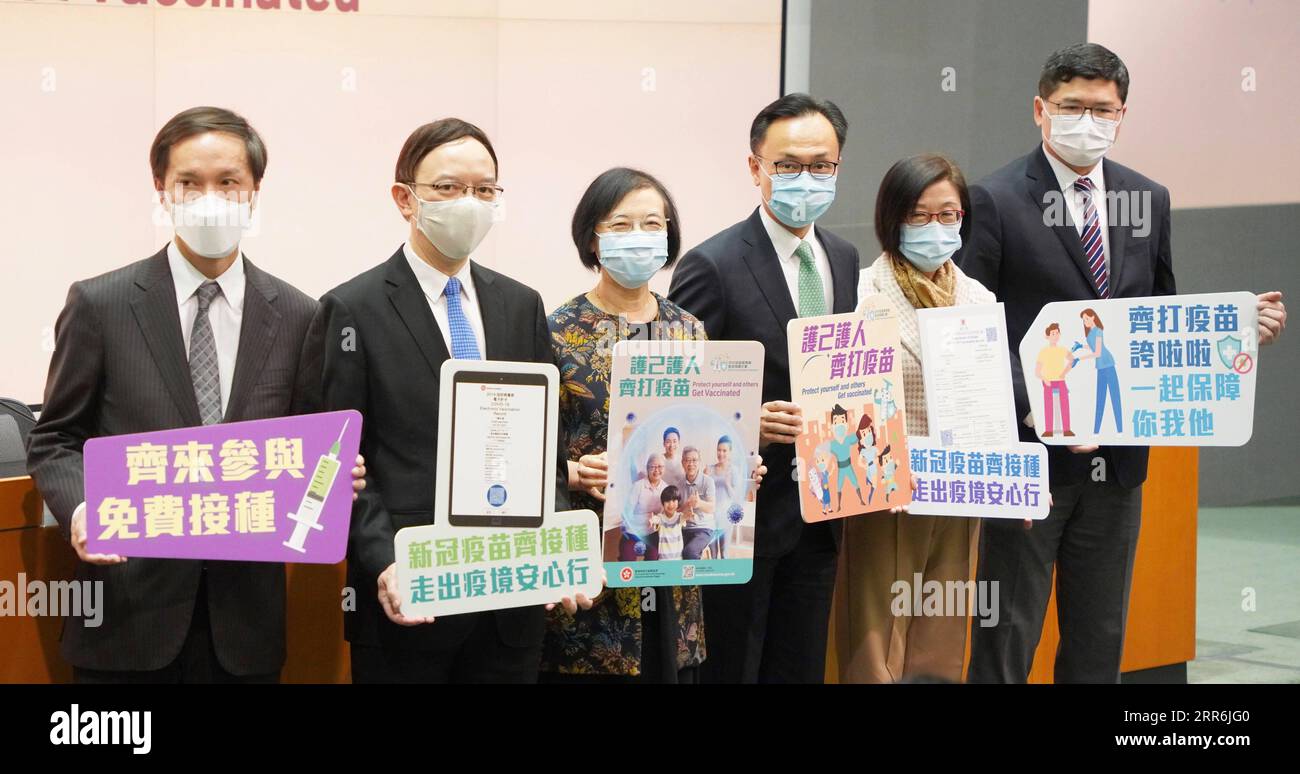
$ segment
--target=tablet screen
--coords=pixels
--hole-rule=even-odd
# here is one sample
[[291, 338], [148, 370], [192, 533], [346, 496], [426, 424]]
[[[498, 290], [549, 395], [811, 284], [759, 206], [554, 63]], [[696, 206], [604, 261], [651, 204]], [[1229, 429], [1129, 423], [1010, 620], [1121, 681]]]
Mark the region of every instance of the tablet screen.
[[546, 425], [548, 389], [544, 376], [533, 374], [480, 373], [463, 371], [456, 374], [453, 395], [453, 423], [450, 506], [450, 523], [469, 526], [540, 526], [544, 514]]

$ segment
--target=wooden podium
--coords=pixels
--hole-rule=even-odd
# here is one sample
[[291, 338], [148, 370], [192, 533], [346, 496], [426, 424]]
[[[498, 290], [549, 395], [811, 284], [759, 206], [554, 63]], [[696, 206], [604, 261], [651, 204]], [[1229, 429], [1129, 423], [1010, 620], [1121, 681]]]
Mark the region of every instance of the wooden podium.
[[[1125, 673], [1188, 662], [1194, 658], [1197, 485], [1197, 450], [1160, 447], [1152, 450], [1149, 480], [1145, 486], [1142, 520], [1131, 595], [1123, 667]], [[287, 583], [287, 660], [282, 679], [290, 683], [346, 683], [350, 677], [347, 643], [343, 640], [341, 608], [348, 598], [344, 595], [344, 565], [289, 565]], [[41, 527], [42, 504], [29, 477], [0, 479], [0, 581], [17, 582], [21, 572], [27, 580], [70, 580], [75, 570], [75, 555], [56, 529]], [[72, 672], [58, 653], [61, 619], [0, 616], [0, 639], [6, 646], [0, 660], [0, 682], [67, 682]], [[1054, 601], [1048, 611], [1030, 682], [1050, 682], [1057, 637]], [[828, 655], [827, 681], [835, 682], [838, 672], [834, 647]], [[375, 594], [374, 587], [355, 589], [355, 594]]]

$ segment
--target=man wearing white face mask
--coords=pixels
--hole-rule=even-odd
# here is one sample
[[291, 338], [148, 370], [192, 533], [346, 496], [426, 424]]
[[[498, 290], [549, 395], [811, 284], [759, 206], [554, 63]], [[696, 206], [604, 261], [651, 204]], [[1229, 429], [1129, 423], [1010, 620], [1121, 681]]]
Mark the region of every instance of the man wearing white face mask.
[[[468, 122], [449, 117], [419, 127], [408, 137], [399, 154], [390, 195], [406, 224], [406, 241], [387, 260], [325, 294], [304, 346], [304, 363], [314, 382], [312, 405], [327, 410], [354, 408], [366, 417], [361, 445], [373, 475], [354, 507], [348, 554], [348, 585], [358, 590], [356, 609], [345, 612], [345, 635], [350, 643], [353, 682], [534, 682], [537, 677], [545, 614], [537, 607], [427, 619], [404, 616], [395, 575], [394, 534], [403, 527], [433, 523], [437, 463], [439, 372], [447, 358], [553, 362], [543, 303], [537, 292], [470, 259], [504, 207], [495, 151], [485, 132]], [[561, 458], [557, 470], [557, 510], [567, 509], [567, 465]]]
[[[73, 285], [59, 320], [43, 410], [29, 441], [28, 468], [79, 559], [77, 580], [100, 582], [105, 596], [102, 626], [69, 617], [62, 635], [62, 649], [79, 682], [274, 682], [285, 658], [285, 581], [283, 564], [137, 558], [87, 553], [82, 448], [88, 438], [284, 416], [300, 408], [296, 383], [302, 341], [316, 307], [315, 301], [241, 256], [240, 241], [266, 168], [267, 154], [262, 139], [243, 117], [223, 108], [196, 107], [176, 115], [160, 129], [149, 152], [155, 187], [174, 224], [175, 238], [153, 257]], [[354, 480], [365, 474], [360, 467], [353, 469]]]
[[[1017, 346], [1044, 304], [1057, 301], [1175, 294], [1170, 235], [1170, 197], [1167, 188], [1106, 157], [1127, 112], [1129, 73], [1120, 58], [1100, 44], [1074, 44], [1049, 56], [1041, 72], [1032, 115], [1043, 137], [1041, 146], [971, 186], [970, 240], [955, 260], [968, 275], [984, 283], [1005, 304], [1018, 416], [1029, 417], [1029, 394], [1023, 379]], [[993, 519], [984, 524], [978, 563], [979, 582], [999, 582], [1002, 609], [996, 626], [973, 626], [969, 680], [977, 682], [1024, 682], [1028, 676], [1041, 631], [1055, 570], [1061, 641], [1055, 660], [1056, 682], [1116, 682], [1119, 678], [1127, 605], [1142, 506], [1141, 487], [1148, 471], [1146, 447], [1048, 446], [1053, 505], [1048, 517], [1026, 529], [1012, 520]], [[1260, 295], [1260, 342], [1269, 343], [1286, 322], [1280, 292]], [[1036, 441], [1032, 426], [1022, 425], [1021, 440]]]

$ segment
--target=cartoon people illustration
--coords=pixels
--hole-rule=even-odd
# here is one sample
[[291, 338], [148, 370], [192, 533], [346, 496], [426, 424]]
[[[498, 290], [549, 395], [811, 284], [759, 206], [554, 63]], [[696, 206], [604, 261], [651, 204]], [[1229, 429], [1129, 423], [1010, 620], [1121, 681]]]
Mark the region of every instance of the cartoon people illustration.
[[858, 457], [862, 461], [865, 468], [865, 482], [869, 489], [867, 503], [871, 502], [876, 489], [876, 481], [878, 474], [876, 440], [875, 429], [870, 416], [865, 411], [860, 419], [857, 430]]
[[819, 448], [814, 452], [815, 468], [809, 472], [808, 478], [810, 491], [814, 498], [821, 503], [822, 515], [830, 514], [830, 488], [828, 456], [825, 452], [825, 446]]
[[889, 502], [890, 496], [893, 492], [897, 491], [898, 487], [896, 480], [896, 474], [898, 466], [891, 453], [892, 449], [890, 445], [886, 445], [879, 455], [879, 459], [882, 476], [882, 485], [884, 489], [886, 502]]
[[1045, 333], [1048, 344], [1038, 354], [1035, 367], [1035, 375], [1042, 381], [1045, 422], [1045, 431], [1042, 437], [1051, 437], [1054, 433], [1054, 416], [1053, 395], [1057, 396], [1059, 400], [1064, 436], [1075, 436], [1070, 427], [1070, 416], [1069, 393], [1065, 378], [1073, 366], [1077, 362], [1066, 348], [1060, 345], [1061, 330], [1059, 324], [1053, 322], [1046, 328]]
[[1123, 428], [1120, 389], [1114, 358], [1104, 343], [1103, 324], [1093, 309], [1087, 308], [1080, 313], [1086, 337], [1087, 347], [1077, 355], [1080, 360], [1089, 359], [1095, 360], [1097, 377], [1096, 385], [1096, 408], [1094, 418], [1094, 433], [1100, 433], [1106, 402], [1109, 395], [1114, 417], [1116, 432], [1123, 433]]
[[857, 446], [857, 439], [849, 436], [848, 413], [841, 405], [837, 404], [832, 407], [831, 418], [831, 426], [833, 438], [829, 443], [829, 447], [836, 459], [838, 470], [836, 487], [837, 493], [837, 503], [836, 510], [842, 510], [842, 501], [846, 481], [850, 483], [857, 494], [860, 504], [865, 505], [853, 465], [853, 453]]
[[897, 412], [897, 405], [892, 396], [892, 382], [888, 379], [882, 379], [883, 386], [875, 392], [874, 401], [876, 408], [876, 416], [880, 418], [880, 424], [883, 430], [883, 443], [889, 445], [889, 421], [893, 419]]

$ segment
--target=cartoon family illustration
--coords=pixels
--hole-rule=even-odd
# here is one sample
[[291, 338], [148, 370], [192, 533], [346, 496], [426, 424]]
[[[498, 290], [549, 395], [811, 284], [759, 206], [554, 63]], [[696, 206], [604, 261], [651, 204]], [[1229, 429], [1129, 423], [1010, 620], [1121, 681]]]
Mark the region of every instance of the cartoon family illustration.
[[[809, 492], [820, 507], [822, 517], [830, 517], [843, 511], [846, 491], [850, 493], [850, 505], [865, 509], [872, 505], [879, 491], [886, 504], [898, 489], [897, 477], [898, 467], [889, 438], [891, 421], [897, 424], [900, 420], [889, 380], [884, 380], [884, 386], [876, 393], [873, 403], [862, 407], [853, 433], [849, 410], [837, 402], [830, 410], [829, 437], [814, 434], [811, 469], [807, 470], [805, 478]], [[872, 416], [884, 418], [879, 424]], [[832, 508], [832, 488], [835, 502]]]
[[1094, 309], [1083, 309], [1080, 315], [1086, 345], [1076, 340], [1069, 349], [1060, 344], [1061, 328], [1057, 322], [1050, 323], [1045, 330], [1047, 345], [1038, 352], [1034, 373], [1043, 385], [1044, 426], [1043, 439], [1055, 435], [1055, 407], [1059, 404], [1063, 437], [1072, 437], [1069, 392], [1066, 377], [1082, 360], [1094, 359], [1096, 371], [1096, 399], [1093, 434], [1100, 433], [1107, 402], [1110, 403], [1116, 432], [1123, 433], [1123, 424], [1119, 381], [1113, 356], [1104, 344], [1104, 326]]

